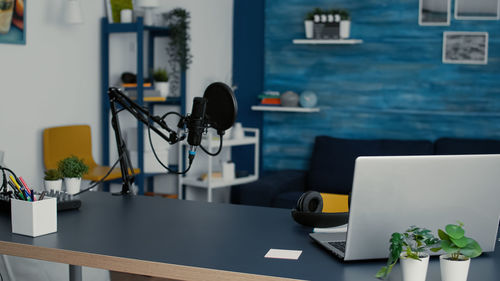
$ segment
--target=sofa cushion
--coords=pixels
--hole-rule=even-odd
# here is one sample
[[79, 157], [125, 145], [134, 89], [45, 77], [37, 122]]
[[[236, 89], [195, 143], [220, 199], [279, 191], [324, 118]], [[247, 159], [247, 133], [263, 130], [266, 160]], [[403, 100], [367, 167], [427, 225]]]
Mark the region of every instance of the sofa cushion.
[[299, 194], [302, 194], [306, 185], [306, 172], [299, 170], [281, 170], [264, 175], [254, 182], [242, 185], [232, 186], [231, 191], [231, 203], [238, 204], [262, 206], [272, 206], [277, 195], [284, 192], [295, 191]]
[[433, 147], [432, 142], [424, 140], [356, 140], [342, 139], [325, 136], [316, 137], [310, 164], [307, 182], [307, 190], [313, 190], [323, 192], [341, 194], [347, 194], [351, 191], [354, 171], [355, 159], [359, 156], [380, 156], [403, 155], [429, 155], [433, 154]]
[[482, 139], [472, 139], [450, 138], [441, 138], [436, 140], [434, 146], [435, 154], [442, 155], [470, 154], [500, 154], [500, 140]]

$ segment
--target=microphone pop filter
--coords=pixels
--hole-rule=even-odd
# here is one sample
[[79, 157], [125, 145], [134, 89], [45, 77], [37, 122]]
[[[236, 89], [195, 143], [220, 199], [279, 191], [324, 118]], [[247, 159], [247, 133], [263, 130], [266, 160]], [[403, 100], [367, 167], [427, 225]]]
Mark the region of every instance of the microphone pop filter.
[[206, 109], [206, 118], [211, 127], [217, 130], [218, 133], [223, 132], [231, 127], [235, 122], [237, 115], [237, 104], [236, 99], [232, 90], [228, 85], [220, 82], [216, 82], [209, 85], [206, 89], [203, 97], [207, 100]]

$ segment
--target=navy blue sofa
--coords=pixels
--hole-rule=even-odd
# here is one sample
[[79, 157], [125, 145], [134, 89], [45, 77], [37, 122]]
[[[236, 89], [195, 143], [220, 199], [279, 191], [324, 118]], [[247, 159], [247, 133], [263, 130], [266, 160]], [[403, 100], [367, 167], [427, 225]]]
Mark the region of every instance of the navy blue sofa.
[[500, 154], [500, 140], [444, 138], [432, 142], [427, 140], [364, 140], [343, 139], [326, 136], [316, 137], [308, 171], [297, 170], [285, 170], [266, 173], [257, 182], [232, 187], [231, 194], [231, 203], [238, 204], [286, 208], [293, 208], [303, 192], [313, 190], [321, 192], [341, 194], [349, 194], [352, 186], [355, 159], [359, 156], [384, 156], [407, 155], [431, 155], [436, 154], [440, 155], [467, 154]]

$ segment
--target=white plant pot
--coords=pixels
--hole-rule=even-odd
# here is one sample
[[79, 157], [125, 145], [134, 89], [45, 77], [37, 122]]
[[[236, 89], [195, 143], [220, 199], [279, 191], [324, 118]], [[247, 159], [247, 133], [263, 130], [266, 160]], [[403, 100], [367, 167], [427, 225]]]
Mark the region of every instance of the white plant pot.
[[[467, 279], [470, 263], [470, 257], [465, 260], [460, 260], [456, 261], [448, 259], [450, 255], [446, 254], [440, 256], [440, 260], [441, 278], [442, 281], [466, 281]], [[460, 256], [460, 258], [465, 258], [464, 256]]]
[[305, 30], [305, 35], [307, 39], [309, 39], [313, 38], [313, 36], [314, 22], [311, 20], [306, 20], [305, 22], [304, 20]]
[[65, 183], [66, 192], [70, 194], [74, 194], [80, 191], [81, 182], [81, 178], [64, 178], [64, 185]]
[[61, 191], [62, 187], [62, 179], [58, 179], [60, 180], [45, 180], [44, 182], [45, 190], [49, 191], [52, 190], [57, 191]]
[[416, 260], [411, 258], [407, 258], [406, 253], [402, 253], [400, 257], [400, 261], [402, 270], [403, 281], [425, 281], [428, 267], [429, 259], [428, 255], [424, 257], [420, 257], [421, 260]]
[[169, 82], [155, 82], [155, 90], [156, 90], [160, 92], [160, 96], [165, 97], [167, 97], [169, 92]]
[[349, 20], [342, 20], [340, 23], [340, 37], [343, 39], [349, 38], [350, 36], [351, 21]]

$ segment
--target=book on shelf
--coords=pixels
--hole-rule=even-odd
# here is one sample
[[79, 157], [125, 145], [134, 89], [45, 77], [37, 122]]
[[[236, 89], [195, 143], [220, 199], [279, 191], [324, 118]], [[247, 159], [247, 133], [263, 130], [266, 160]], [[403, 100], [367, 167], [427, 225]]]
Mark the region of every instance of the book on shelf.
[[[152, 89], [144, 89], [143, 91], [143, 95], [144, 101], [165, 101], [167, 97], [163, 97], [161, 96], [159, 91]], [[130, 90], [130, 89], [125, 91], [125, 94], [133, 100], [137, 99], [137, 90]]]
[[[137, 83], [122, 83], [122, 87], [126, 89], [136, 89], [137, 87]], [[151, 89], [153, 88], [152, 83], [148, 82], [144, 82], [146, 83], [143, 83], [143, 88], [151, 88]]]
[[278, 98], [265, 98], [261, 100], [261, 104], [266, 105], [280, 105], [281, 103], [280, 99]]
[[280, 105], [281, 103], [280, 96], [279, 92], [275, 91], [265, 91], [265, 92], [259, 95], [258, 98], [259, 98], [261, 102], [259, 103], [262, 105]]

